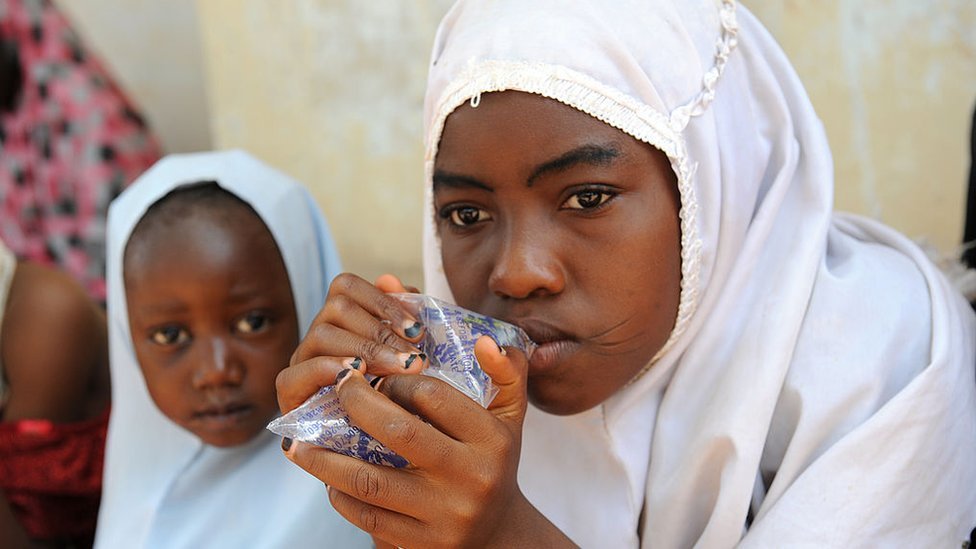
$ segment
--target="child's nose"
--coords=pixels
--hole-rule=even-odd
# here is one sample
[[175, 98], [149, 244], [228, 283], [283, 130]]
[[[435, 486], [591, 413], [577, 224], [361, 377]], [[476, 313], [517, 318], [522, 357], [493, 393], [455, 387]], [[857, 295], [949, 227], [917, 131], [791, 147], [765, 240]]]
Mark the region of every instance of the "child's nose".
[[488, 279], [489, 288], [496, 296], [520, 299], [531, 297], [539, 297], [561, 293], [565, 286], [565, 273], [552, 239], [547, 238], [545, 231], [513, 229], [509, 231], [502, 239], [494, 256], [494, 264]]
[[215, 336], [201, 343], [197, 364], [194, 374], [193, 381], [195, 389], [202, 389], [239, 384], [243, 381], [244, 367], [232, 354], [230, 345], [221, 337]]

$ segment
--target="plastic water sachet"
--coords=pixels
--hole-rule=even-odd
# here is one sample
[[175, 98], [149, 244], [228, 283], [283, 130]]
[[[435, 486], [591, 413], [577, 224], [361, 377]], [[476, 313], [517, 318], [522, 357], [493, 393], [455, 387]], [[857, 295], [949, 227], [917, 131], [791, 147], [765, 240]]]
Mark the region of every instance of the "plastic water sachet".
[[[488, 375], [481, 370], [474, 353], [474, 344], [480, 336], [487, 335], [500, 345], [517, 347], [530, 357], [536, 346], [520, 327], [464, 309], [429, 296], [403, 293], [391, 295], [401, 301], [410, 312], [422, 322], [427, 330], [419, 348], [428, 356], [428, 365], [422, 373], [447, 382], [486, 408], [498, 392]], [[340, 405], [332, 385], [321, 389], [299, 407], [271, 422], [267, 428], [276, 434], [322, 447], [372, 463], [400, 467], [407, 465], [407, 461], [387, 448], [350, 422]]]

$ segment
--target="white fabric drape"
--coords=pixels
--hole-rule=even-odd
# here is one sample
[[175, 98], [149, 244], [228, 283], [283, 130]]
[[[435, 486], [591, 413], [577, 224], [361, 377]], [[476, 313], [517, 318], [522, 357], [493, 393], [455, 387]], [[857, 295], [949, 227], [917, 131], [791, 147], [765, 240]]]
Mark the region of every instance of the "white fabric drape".
[[568, 104], [664, 151], [672, 161], [681, 195], [682, 297], [673, 334], [646, 373], [598, 407], [572, 417], [554, 417], [529, 407], [519, 482], [532, 503], [583, 547], [861, 547], [952, 547], [962, 543], [976, 523], [976, 325], [969, 306], [910, 241], [875, 221], [832, 213], [833, 165], [824, 131], [800, 82], [778, 45], [748, 11], [728, 0], [497, 0], [459, 2], [446, 16], [435, 39], [425, 107], [426, 144], [425, 285], [427, 293], [450, 300], [434, 224], [431, 173], [444, 120], [457, 106], [488, 91], [515, 90], [539, 94]]
[[240, 151], [171, 155], [156, 163], [112, 204], [109, 215], [108, 252], [108, 306], [113, 405], [108, 434], [103, 492], [96, 542], [98, 548], [171, 547], [294, 547], [313, 540], [332, 547], [371, 547], [371, 539], [342, 518], [330, 506], [324, 485], [289, 462], [281, 453], [279, 438], [266, 431], [242, 446], [224, 449], [209, 446], [167, 419], [155, 406], [147, 390], [134, 354], [128, 323], [122, 272], [123, 251], [134, 227], [150, 205], [181, 185], [211, 180], [251, 205], [269, 228], [285, 261], [294, 296], [300, 328], [304, 334], [323, 302], [329, 282], [340, 270], [339, 258], [324, 218], [306, 189], [292, 179]]

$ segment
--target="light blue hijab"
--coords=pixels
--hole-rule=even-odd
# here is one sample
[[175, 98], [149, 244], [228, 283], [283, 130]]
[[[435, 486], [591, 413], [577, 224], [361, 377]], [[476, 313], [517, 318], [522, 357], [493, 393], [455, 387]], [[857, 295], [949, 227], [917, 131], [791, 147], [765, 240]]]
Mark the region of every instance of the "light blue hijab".
[[324, 301], [329, 282], [340, 272], [340, 261], [324, 217], [305, 187], [240, 150], [168, 156], [156, 163], [112, 204], [109, 213], [108, 252], [108, 307], [113, 408], [108, 433], [103, 492], [96, 541], [99, 549], [145, 547], [207, 547], [250, 548], [300, 546], [309, 542], [336, 547], [371, 547], [371, 539], [332, 510], [323, 484], [288, 462], [281, 452], [278, 437], [264, 431], [244, 445], [228, 449], [209, 446], [165, 417], [155, 406], [147, 390], [135, 356], [129, 328], [122, 272], [123, 251], [134, 227], [153, 203], [182, 185], [211, 180], [251, 205], [268, 227], [280, 249], [291, 283], [299, 322], [303, 335]]

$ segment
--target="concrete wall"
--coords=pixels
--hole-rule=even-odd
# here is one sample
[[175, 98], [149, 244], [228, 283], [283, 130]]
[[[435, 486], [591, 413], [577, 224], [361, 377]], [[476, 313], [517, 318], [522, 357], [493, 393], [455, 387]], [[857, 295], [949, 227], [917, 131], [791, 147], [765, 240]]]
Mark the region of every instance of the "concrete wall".
[[811, 3], [795, 0], [755, 0], [747, 3], [783, 46], [797, 70], [826, 126], [836, 165], [836, 204], [839, 209], [864, 213], [892, 225], [914, 238], [924, 237], [947, 253], [961, 240], [969, 164], [969, 143], [973, 109], [976, 102], [976, 3], [972, 0], [820, 0]]
[[241, 0], [198, 0], [207, 63], [213, 134], [218, 147], [244, 147], [309, 185], [327, 214], [347, 269], [371, 278], [390, 271], [417, 285], [421, 284], [422, 140], [422, 107], [426, 78], [426, 64], [437, 23], [452, 2], [448, 0], [299, 0], [280, 2]]

